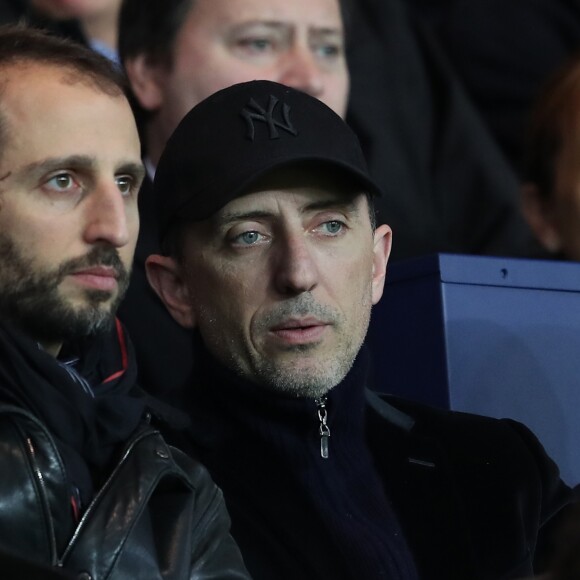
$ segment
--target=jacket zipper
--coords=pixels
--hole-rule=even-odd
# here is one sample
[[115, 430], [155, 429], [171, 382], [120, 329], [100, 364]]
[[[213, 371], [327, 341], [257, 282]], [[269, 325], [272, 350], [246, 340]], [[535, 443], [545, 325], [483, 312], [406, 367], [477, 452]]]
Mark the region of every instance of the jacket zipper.
[[59, 564], [57, 554], [56, 539], [54, 527], [51, 515], [48, 507], [49, 503], [47, 497], [46, 483], [45, 482], [44, 477], [38, 465], [35, 448], [30, 438], [26, 438], [27, 449], [34, 473], [42, 493], [42, 508], [45, 512], [49, 533], [51, 553], [51, 564], [54, 566]]
[[330, 430], [327, 424], [327, 417], [328, 415], [326, 405], [327, 397], [324, 396], [314, 400], [317, 407], [317, 412], [319, 423], [320, 447], [320, 451], [322, 459], [328, 459], [329, 455], [329, 446]]

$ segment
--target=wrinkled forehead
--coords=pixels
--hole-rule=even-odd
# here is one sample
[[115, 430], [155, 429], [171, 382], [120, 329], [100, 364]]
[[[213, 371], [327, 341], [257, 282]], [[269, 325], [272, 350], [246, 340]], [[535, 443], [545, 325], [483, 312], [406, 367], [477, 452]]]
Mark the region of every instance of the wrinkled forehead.
[[32, 109], [36, 110], [66, 108], [66, 99], [90, 99], [94, 95], [100, 97], [104, 96], [115, 101], [130, 110], [129, 102], [121, 88], [110, 80], [69, 66], [35, 61], [31, 59], [24, 58], [0, 64], [0, 151], [4, 139], [8, 133], [10, 124], [8, 120], [11, 116], [16, 126], [21, 116], [18, 111]]
[[72, 82], [61, 68], [50, 66], [38, 66], [19, 70], [13, 69], [9, 75], [0, 74], [4, 83], [0, 88], [0, 164], [9, 163], [11, 171], [44, 163], [51, 159], [79, 158], [88, 156], [104, 160], [120, 157], [140, 164], [140, 146], [136, 126], [128, 100], [121, 92], [110, 94], [92, 83]]
[[28, 110], [33, 107], [35, 111], [67, 109], [67, 102], [98, 100], [115, 103], [130, 111], [129, 101], [120, 87], [109, 81], [70, 67], [51, 64], [25, 61], [19, 61], [11, 65], [0, 66], [0, 113], [5, 114], [9, 111], [16, 113], [19, 109]]

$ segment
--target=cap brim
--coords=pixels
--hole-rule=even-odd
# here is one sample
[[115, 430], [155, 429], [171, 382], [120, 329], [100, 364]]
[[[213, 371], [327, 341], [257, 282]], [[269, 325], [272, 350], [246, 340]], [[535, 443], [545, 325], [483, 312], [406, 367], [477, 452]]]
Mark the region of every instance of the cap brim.
[[[236, 181], [228, 180], [227, 176], [222, 176], [222, 184], [212, 183], [209, 189], [215, 192], [217, 188], [225, 193], [219, 196], [209, 195], [204, 191], [198, 191], [174, 211], [174, 219], [187, 219], [193, 221], [204, 221], [231, 201], [246, 194], [251, 193], [253, 186], [262, 179], [274, 172], [292, 167], [306, 168], [314, 173], [329, 173], [333, 170], [337, 171], [341, 176], [350, 178], [352, 185], [360, 191], [375, 196], [382, 196], [382, 189], [366, 175], [355, 167], [339, 161], [322, 157], [314, 157], [310, 155], [302, 158], [282, 159], [273, 163], [271, 158], [267, 164], [257, 168], [249, 174], [240, 179], [240, 174], [236, 175]], [[237, 174], [234, 170], [231, 174]]]

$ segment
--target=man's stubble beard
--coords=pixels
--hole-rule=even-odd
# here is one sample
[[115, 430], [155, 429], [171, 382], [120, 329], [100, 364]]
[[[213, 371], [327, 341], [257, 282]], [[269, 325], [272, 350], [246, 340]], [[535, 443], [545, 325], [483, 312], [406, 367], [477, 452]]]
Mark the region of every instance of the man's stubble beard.
[[[85, 256], [74, 258], [63, 263], [55, 270], [38, 271], [31, 260], [23, 256], [11, 239], [0, 233], [0, 311], [2, 318], [10, 321], [27, 335], [41, 343], [48, 342], [63, 342], [108, 331], [113, 324], [115, 312], [129, 284], [129, 273], [122, 262], [116, 249], [112, 246], [103, 244], [96, 246]], [[74, 308], [59, 292], [59, 286], [66, 276], [76, 271], [93, 266], [111, 266], [117, 271], [118, 294], [108, 307], [101, 306], [111, 298], [111, 292], [102, 290], [84, 289], [85, 305]]]
[[260, 357], [251, 357], [251, 377], [233, 351], [229, 351], [228, 364], [238, 375], [249, 379], [267, 389], [288, 396], [318, 399], [324, 396], [334, 387], [342, 381], [351, 368], [364, 340], [370, 317], [370, 294], [368, 300], [368, 306], [364, 300], [363, 309], [367, 314], [360, 328], [365, 328], [362, 332], [354, 335], [345, 329], [346, 321], [344, 316], [335, 309], [319, 304], [311, 293], [304, 293], [281, 304], [271, 313], [260, 321], [260, 327], [264, 330], [291, 316], [312, 316], [333, 325], [337, 332], [337, 343], [329, 354], [321, 356], [316, 351], [318, 344], [312, 344], [289, 346], [286, 351], [301, 355], [308, 356], [312, 353], [313, 363], [301, 369], [290, 356], [288, 361], [281, 362]]

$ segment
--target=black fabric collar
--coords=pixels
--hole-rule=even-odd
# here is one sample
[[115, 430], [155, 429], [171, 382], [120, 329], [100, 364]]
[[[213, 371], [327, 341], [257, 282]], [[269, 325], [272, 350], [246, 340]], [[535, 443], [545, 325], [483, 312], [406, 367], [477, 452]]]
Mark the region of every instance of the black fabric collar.
[[[240, 428], [261, 438], [268, 431], [274, 432], [290, 428], [296, 436], [304, 438], [318, 452], [319, 446], [317, 408], [315, 399], [280, 395], [243, 378], [221, 365], [197, 338], [196, 347], [198, 354], [194, 371], [195, 385], [190, 391], [186, 405], [193, 414], [193, 421], [207, 422], [202, 413], [196, 411], [199, 404], [219, 407], [223, 416], [229, 418], [232, 422], [220, 424], [220, 429], [209, 428], [204, 431], [208, 446], [225, 444], [228, 438], [237, 439]], [[365, 392], [363, 388], [366, 382], [368, 365], [368, 353], [363, 348], [345, 379], [328, 393], [327, 405], [336, 434], [331, 434], [330, 446], [335, 445], [336, 438], [343, 437], [360, 441], [364, 435]], [[278, 445], [281, 441], [269, 441]], [[202, 430], [196, 429], [200, 435]]]

